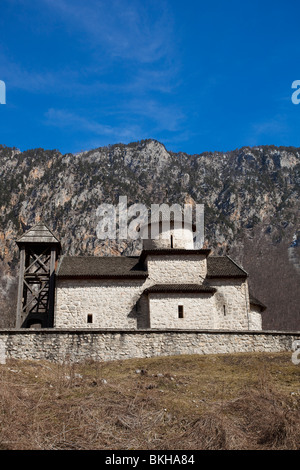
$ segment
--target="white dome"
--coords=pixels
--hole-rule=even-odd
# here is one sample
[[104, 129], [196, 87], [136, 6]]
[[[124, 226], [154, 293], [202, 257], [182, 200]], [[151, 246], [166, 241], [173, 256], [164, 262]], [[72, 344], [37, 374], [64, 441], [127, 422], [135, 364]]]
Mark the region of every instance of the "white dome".
[[194, 249], [194, 245], [193, 236], [194, 236], [192, 222], [183, 221], [182, 212], [173, 213], [168, 210], [162, 210], [161, 212], [152, 214], [151, 221], [141, 227], [140, 233], [143, 240], [143, 248], [148, 250], [155, 249], [164, 249], [168, 248], [181, 249]]

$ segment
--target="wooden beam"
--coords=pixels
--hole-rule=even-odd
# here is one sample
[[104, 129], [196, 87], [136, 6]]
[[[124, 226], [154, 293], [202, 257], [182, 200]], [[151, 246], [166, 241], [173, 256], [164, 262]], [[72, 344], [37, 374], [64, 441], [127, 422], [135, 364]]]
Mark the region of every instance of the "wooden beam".
[[52, 246], [51, 251], [50, 270], [49, 291], [49, 302], [48, 323], [47, 327], [53, 327], [54, 323], [54, 308], [55, 286], [55, 266], [56, 258], [57, 254], [56, 247]]
[[16, 324], [16, 328], [20, 328], [22, 323], [22, 319], [21, 314], [22, 310], [23, 298], [24, 283], [25, 261], [25, 248], [23, 245], [20, 250], [20, 267], [19, 274], [18, 295], [17, 305]]

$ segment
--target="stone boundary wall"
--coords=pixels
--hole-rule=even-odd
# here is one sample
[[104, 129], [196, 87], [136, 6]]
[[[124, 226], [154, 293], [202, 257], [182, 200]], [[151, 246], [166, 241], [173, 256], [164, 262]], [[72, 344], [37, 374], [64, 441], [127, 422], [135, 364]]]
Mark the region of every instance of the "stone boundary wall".
[[300, 341], [300, 332], [248, 331], [180, 330], [153, 330], [71, 329], [66, 330], [56, 329], [7, 329], [0, 331], [0, 363], [4, 364], [8, 359], [39, 360], [48, 360], [52, 362], [83, 362], [87, 360], [106, 361], [135, 358], [189, 354], [217, 354], [241, 352], [269, 352], [292, 351], [294, 341]]

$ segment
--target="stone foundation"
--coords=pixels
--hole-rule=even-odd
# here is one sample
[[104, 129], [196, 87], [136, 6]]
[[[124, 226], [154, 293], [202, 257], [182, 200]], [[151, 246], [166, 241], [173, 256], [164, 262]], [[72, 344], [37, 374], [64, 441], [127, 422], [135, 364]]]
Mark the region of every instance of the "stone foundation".
[[58, 329], [23, 330], [13, 329], [9, 330], [0, 330], [0, 362], [4, 363], [9, 359], [36, 360], [48, 360], [54, 362], [83, 362], [87, 360], [103, 361], [187, 354], [217, 354], [243, 352], [269, 352], [292, 351], [294, 341], [300, 341], [300, 332], [246, 331], [235, 332], [231, 331], [193, 330], [98, 330], [80, 329], [66, 330]]

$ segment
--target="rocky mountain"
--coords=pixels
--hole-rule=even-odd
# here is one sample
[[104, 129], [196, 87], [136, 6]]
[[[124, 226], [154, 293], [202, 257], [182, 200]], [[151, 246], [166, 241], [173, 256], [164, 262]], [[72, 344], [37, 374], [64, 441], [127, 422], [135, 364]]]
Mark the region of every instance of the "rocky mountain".
[[96, 230], [99, 219], [97, 208], [104, 203], [118, 205], [120, 196], [126, 196], [129, 206], [134, 203], [142, 203], [149, 207], [155, 203], [183, 204], [189, 202], [204, 204], [205, 220], [205, 245], [211, 248], [214, 254], [228, 254], [245, 268], [250, 275], [250, 286], [254, 295], [267, 305], [262, 325], [266, 329], [289, 330], [300, 330], [300, 226], [299, 222], [300, 152], [299, 148], [270, 146], [246, 147], [227, 152], [207, 152], [197, 155], [170, 152], [160, 143], [154, 140], [146, 140], [125, 145], [118, 144], [76, 154], [62, 154], [57, 150], [34, 149], [21, 152], [17, 149], [0, 146], [0, 221], [0, 327], [14, 326], [18, 264], [18, 249], [15, 243], [16, 238], [41, 219], [61, 240], [64, 254], [121, 255], [139, 254], [141, 247], [140, 240], [103, 240], [98, 238]]

